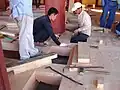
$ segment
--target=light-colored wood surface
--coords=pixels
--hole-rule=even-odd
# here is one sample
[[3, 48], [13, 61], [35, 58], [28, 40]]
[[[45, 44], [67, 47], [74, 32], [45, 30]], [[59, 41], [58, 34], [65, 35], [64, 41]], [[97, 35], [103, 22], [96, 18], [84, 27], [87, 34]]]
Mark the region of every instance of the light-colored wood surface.
[[88, 43], [84, 42], [79, 42], [78, 45], [78, 63], [90, 63], [90, 47], [89, 47]]
[[19, 45], [18, 41], [12, 42], [14, 43], [9, 42], [12, 40], [7, 41], [9, 40], [2, 39], [1, 42], [2, 40], [2, 46], [3, 50], [14, 51], [18, 51], [19, 49]]
[[[84, 90], [84, 87], [76, 84], [76, 83], [73, 82], [65, 78], [62, 78], [61, 83], [59, 89], [60, 90]], [[77, 79], [76, 78], [76, 80], [77, 80]]]
[[7, 71], [9, 71], [13, 70], [15, 74], [21, 73], [32, 69], [38, 68], [42, 66], [47, 65], [52, 63], [51, 59], [57, 58], [57, 54], [56, 54], [49, 56], [47, 58], [47, 56], [43, 58], [40, 58], [39, 60], [39, 58], [35, 60], [35, 59], [31, 62], [26, 63], [24, 64], [18, 65], [13, 67], [7, 68]]
[[53, 85], [60, 85], [60, 84], [62, 77], [63, 76], [61, 76], [50, 69], [48, 68], [49, 69], [45, 69], [45, 67], [49, 66], [58, 71], [62, 73], [62, 68], [63, 70], [64, 65], [50, 64], [51, 65], [46, 65], [35, 70], [25, 85], [23, 89], [24, 90], [34, 90], [35, 86], [37, 82], [35, 81], [42, 82]]

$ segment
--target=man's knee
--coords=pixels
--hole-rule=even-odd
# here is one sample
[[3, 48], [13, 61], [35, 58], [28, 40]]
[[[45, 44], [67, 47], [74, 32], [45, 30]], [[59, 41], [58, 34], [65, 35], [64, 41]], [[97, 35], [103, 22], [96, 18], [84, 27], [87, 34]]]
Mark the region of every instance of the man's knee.
[[85, 37], [82, 36], [78, 36], [80, 37], [72, 37], [70, 41], [70, 43], [74, 43], [83, 42], [87, 42], [87, 40], [88, 36], [83, 36]]
[[78, 43], [78, 40], [75, 39], [77, 39], [76, 36], [72, 36], [74, 37], [71, 37], [70, 43]]
[[72, 39], [71, 38], [70, 43], [78, 43], [78, 41], [74, 39]]

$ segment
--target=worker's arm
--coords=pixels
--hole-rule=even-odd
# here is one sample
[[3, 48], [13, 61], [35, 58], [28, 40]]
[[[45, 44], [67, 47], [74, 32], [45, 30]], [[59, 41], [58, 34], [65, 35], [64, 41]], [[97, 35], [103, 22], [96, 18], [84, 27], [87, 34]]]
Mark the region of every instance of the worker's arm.
[[49, 35], [56, 44], [59, 45], [61, 44], [53, 32], [53, 30], [50, 22], [44, 22], [44, 25]]

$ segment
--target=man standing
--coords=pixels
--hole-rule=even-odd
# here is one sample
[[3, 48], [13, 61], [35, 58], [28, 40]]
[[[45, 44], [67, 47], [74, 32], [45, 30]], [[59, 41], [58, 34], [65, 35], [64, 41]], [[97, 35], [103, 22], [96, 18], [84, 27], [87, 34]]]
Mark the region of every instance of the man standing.
[[39, 51], [38, 49], [34, 47], [33, 32], [33, 20], [32, 5], [32, 0], [10, 0], [10, 7], [12, 16], [16, 21], [18, 25], [20, 30], [19, 35], [19, 47], [20, 59], [23, 60], [30, 59], [28, 58], [33, 57], [39, 55], [40, 55]]
[[91, 19], [87, 12], [86, 13], [83, 9], [82, 11], [82, 7], [83, 5], [81, 3], [77, 2], [75, 3], [74, 4], [74, 5], [72, 9], [73, 12], [77, 15], [78, 15], [78, 30], [77, 28], [74, 32], [74, 35], [72, 37], [70, 42], [73, 43], [83, 42], [87, 42], [87, 38], [91, 35]]
[[[102, 27], [106, 28], [111, 29], [113, 22], [115, 18], [115, 14], [117, 9], [117, 0], [102, 0], [103, 10], [100, 20], [100, 27]], [[109, 16], [107, 20], [108, 13], [109, 11]]]

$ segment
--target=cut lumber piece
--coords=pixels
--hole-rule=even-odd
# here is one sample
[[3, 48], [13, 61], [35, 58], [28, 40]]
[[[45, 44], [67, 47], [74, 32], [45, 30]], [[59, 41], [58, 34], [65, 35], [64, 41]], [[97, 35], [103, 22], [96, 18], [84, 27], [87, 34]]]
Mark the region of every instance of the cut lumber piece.
[[10, 29], [4, 28], [1, 30], [0, 29], [0, 33], [4, 35], [12, 36], [13, 37], [18, 36], [19, 31], [14, 29]]
[[77, 64], [75, 65], [71, 65], [64, 67], [67, 68], [102, 68], [103, 70], [104, 67], [96, 65], [86, 64], [81, 65], [83, 64]]
[[9, 22], [11, 23], [7, 22], [3, 22], [3, 24], [0, 24], [0, 32], [1, 34], [9, 36], [14, 37], [18, 36], [19, 30], [19, 29], [16, 23]]
[[89, 45], [85, 42], [79, 42], [78, 45], [78, 63], [90, 63], [90, 49]]
[[1, 39], [2, 49], [3, 49], [4, 57], [15, 59], [19, 59], [20, 58], [19, 53], [19, 45], [18, 41], [16, 41], [12, 43], [11, 44], [11, 40], [9, 40]]
[[18, 27], [16, 23], [7, 23], [7, 25], [6, 23], [7, 27]]
[[51, 59], [57, 58], [57, 54], [47, 54], [49, 55], [42, 57], [44, 56], [40, 56], [38, 57], [32, 58], [29, 60], [28, 61], [30, 62], [26, 62], [26, 63], [15, 66], [8, 68], [7, 67], [7, 71], [9, 71], [13, 70], [15, 74], [17, 74], [30, 70], [38, 68], [42, 66], [47, 65], [52, 63]]
[[[49, 84], [53, 86], [56, 85], [54, 86], [59, 86], [62, 78], [61, 75], [58, 74], [49, 69], [45, 69], [46, 66], [42, 66], [44, 67], [41, 67], [34, 71], [30, 78], [29, 78], [27, 82], [22, 90], [36, 90], [35, 87], [36, 87], [36, 83], [40, 82], [41, 83], [42, 82], [46, 84]], [[54, 66], [55, 69], [56, 67], [59, 72], [59, 69], [63, 69], [62, 68], [61, 66], [56, 64], [55, 67], [54, 64], [49, 65], [51, 66]], [[51, 90], [50, 88], [47, 90]], [[41, 89], [39, 90], [43, 90], [45, 89]], [[52, 89], [52, 90], [55, 90], [54, 89]], [[57, 90], [59, 89], [55, 89], [56, 90]]]
[[73, 47], [70, 52], [69, 57], [67, 64], [68, 65], [70, 65], [78, 62], [78, 45], [77, 45]]
[[7, 26], [5, 25], [0, 25], [0, 30], [1, 30]]
[[10, 41], [7, 41], [2, 39], [1, 42], [2, 42], [2, 46], [3, 50], [14, 51], [18, 51], [19, 49], [19, 45], [17, 41], [13, 43], [10, 43]]

